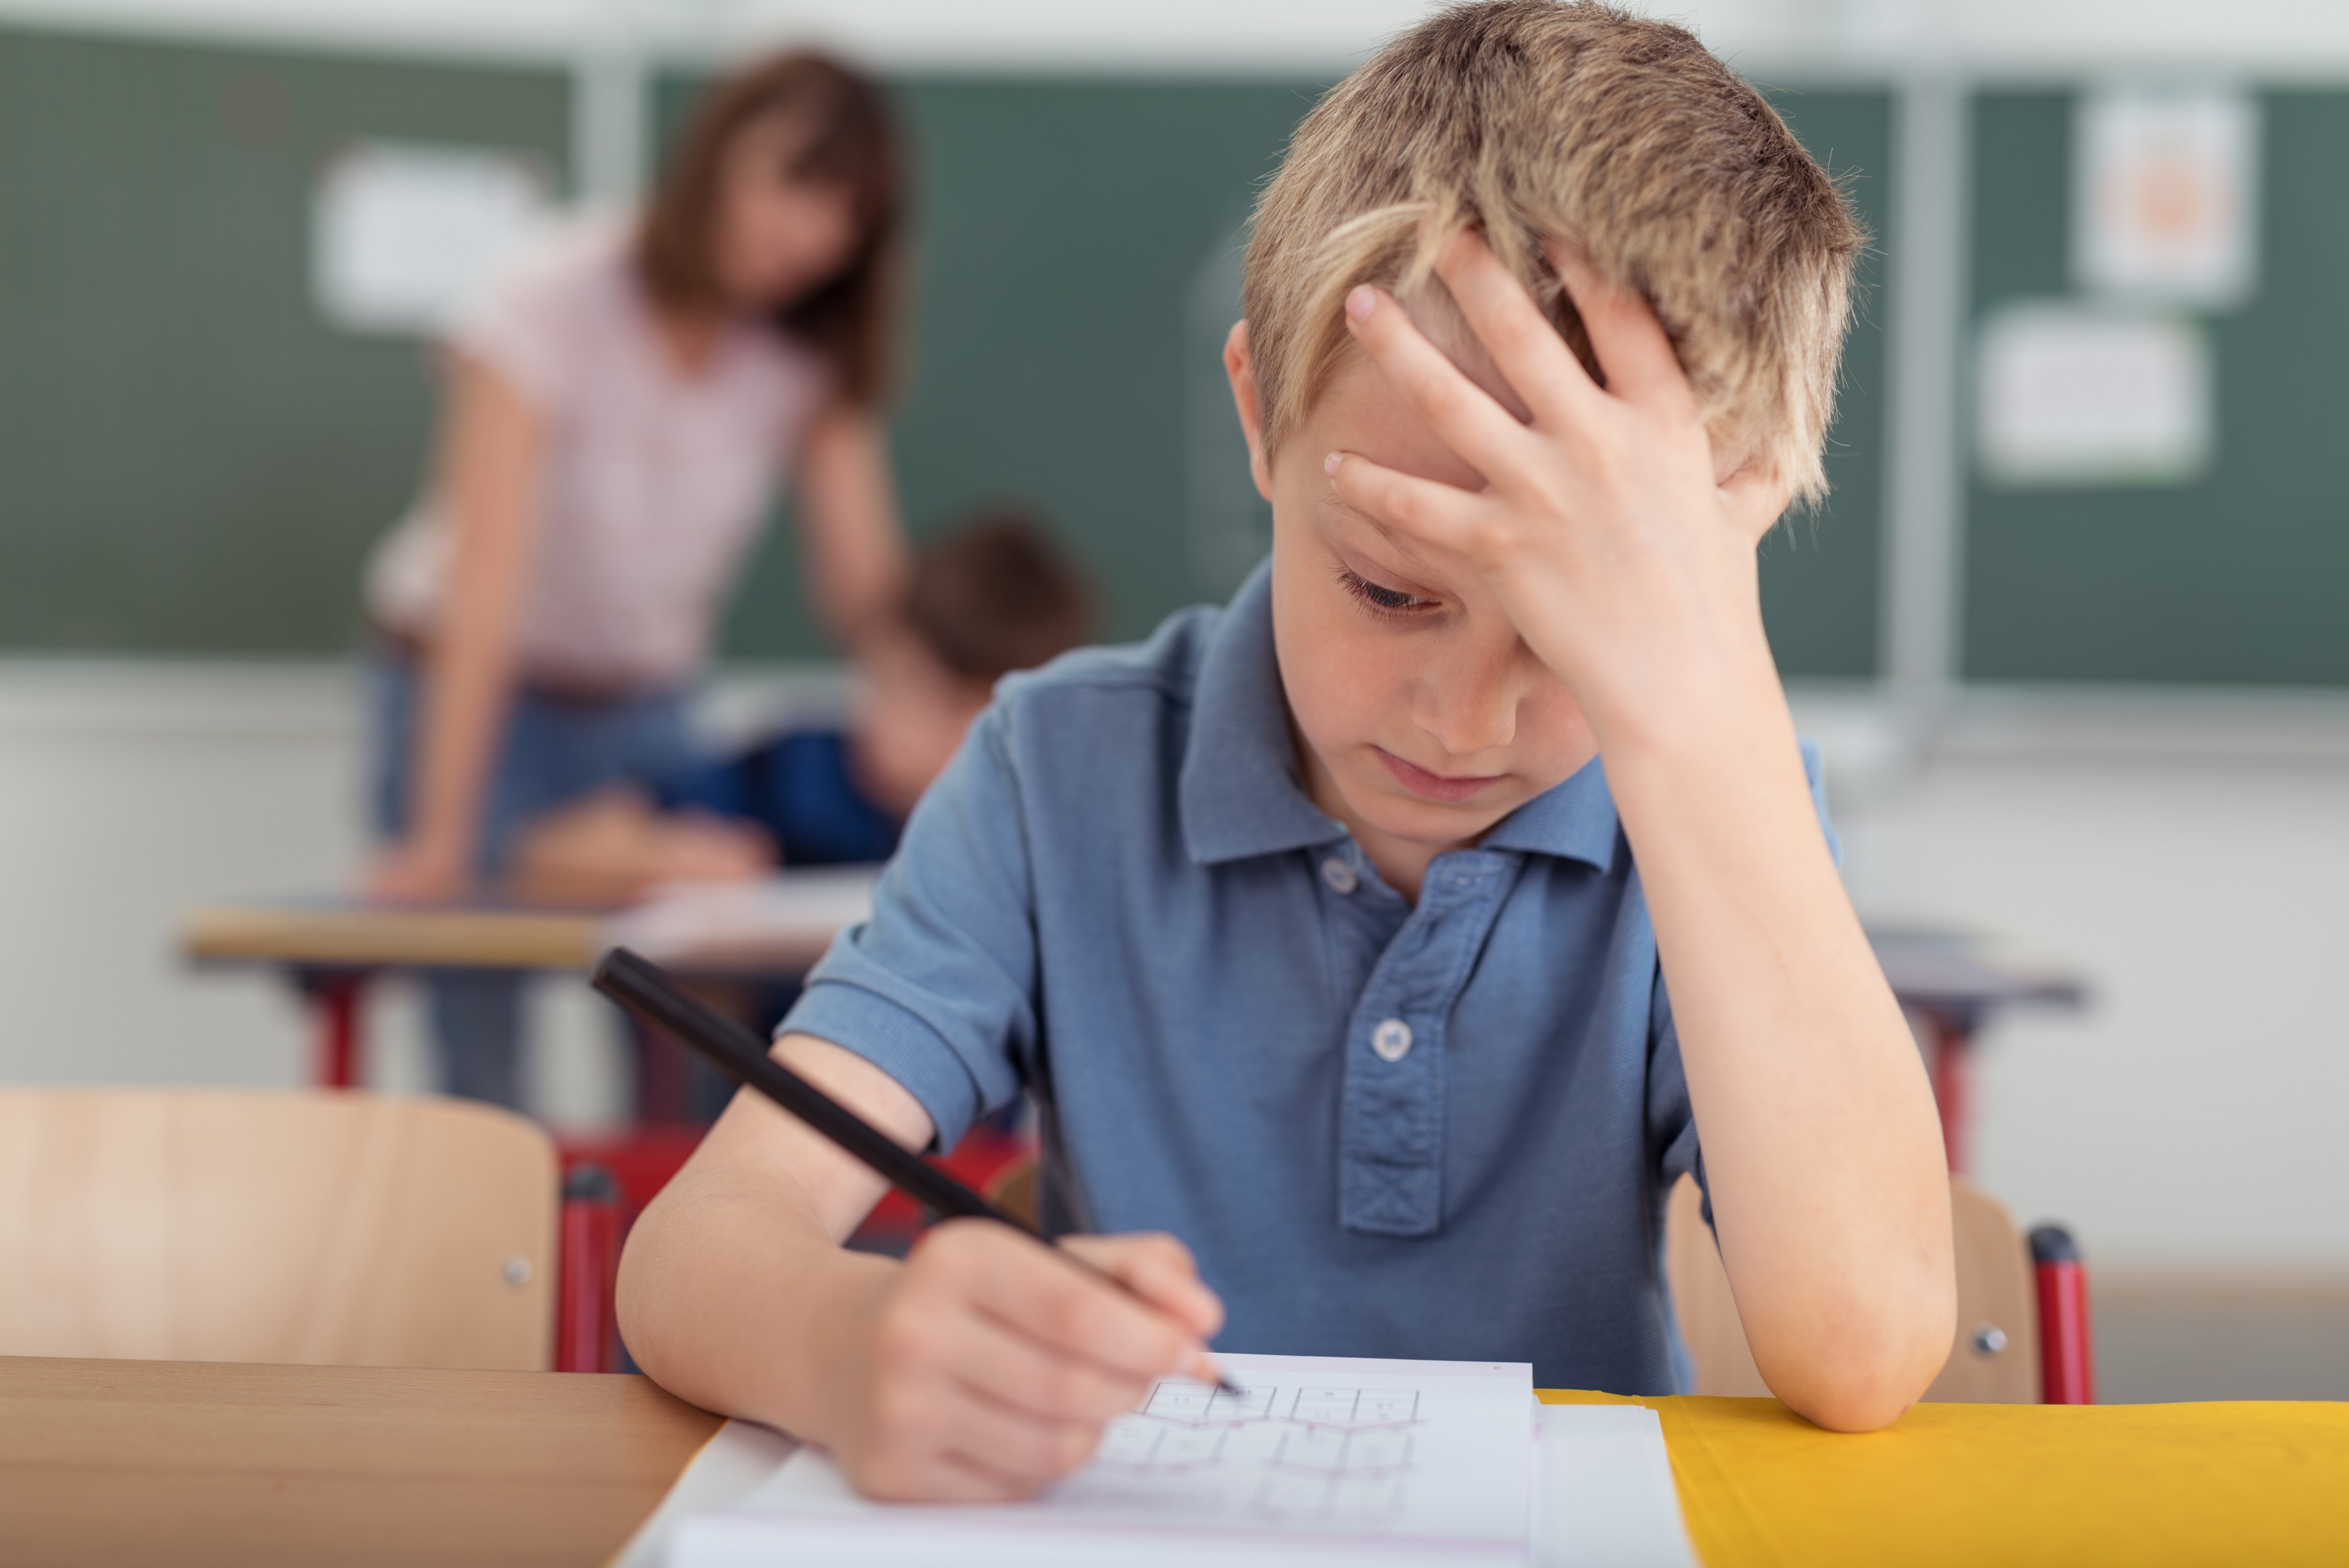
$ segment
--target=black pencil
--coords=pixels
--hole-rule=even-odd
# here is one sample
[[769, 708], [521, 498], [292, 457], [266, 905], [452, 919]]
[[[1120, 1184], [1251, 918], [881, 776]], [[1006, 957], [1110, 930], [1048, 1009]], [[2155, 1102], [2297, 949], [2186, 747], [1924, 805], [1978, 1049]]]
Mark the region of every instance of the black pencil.
[[[614, 947], [601, 957], [591, 975], [591, 985], [641, 1019], [664, 1030], [705, 1057], [729, 1077], [757, 1090], [862, 1162], [920, 1204], [943, 1217], [984, 1219], [1009, 1226], [1049, 1246], [1054, 1244], [1031, 1226], [1002, 1210], [952, 1176], [903, 1147], [773, 1057], [750, 1030], [689, 994], [660, 966], [625, 947]], [[1131, 1295], [1132, 1287], [1065, 1249], [1057, 1249], [1071, 1263]], [[1216, 1380], [1222, 1390], [1237, 1397], [1245, 1392], [1219, 1372]]]

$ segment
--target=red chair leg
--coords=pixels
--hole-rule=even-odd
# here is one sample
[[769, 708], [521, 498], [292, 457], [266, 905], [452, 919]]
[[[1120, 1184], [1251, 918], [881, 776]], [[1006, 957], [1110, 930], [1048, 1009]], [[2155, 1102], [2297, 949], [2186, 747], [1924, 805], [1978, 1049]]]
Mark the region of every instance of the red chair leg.
[[599, 1165], [583, 1164], [572, 1169], [564, 1180], [557, 1299], [556, 1370], [573, 1372], [608, 1372], [617, 1368], [617, 1341], [614, 1293], [620, 1235], [618, 1195], [612, 1175]]
[[2084, 1405], [2095, 1403], [2092, 1335], [2085, 1267], [2074, 1239], [2062, 1226], [2044, 1225], [2032, 1230], [2029, 1239], [2036, 1278], [2043, 1380], [2043, 1403]]
[[1952, 1174], [1965, 1174], [1970, 1152], [1968, 1055], [1971, 1045], [1971, 1030], [1960, 1021], [1937, 1013], [1928, 1013], [1927, 1019], [1933, 1047], [1928, 1070], [1943, 1132], [1948, 1166]]
[[361, 1061], [360, 1006], [366, 979], [362, 974], [340, 973], [307, 977], [303, 985], [313, 998], [318, 1032], [314, 1069], [315, 1079], [319, 1087], [343, 1088], [357, 1087], [364, 1073]]

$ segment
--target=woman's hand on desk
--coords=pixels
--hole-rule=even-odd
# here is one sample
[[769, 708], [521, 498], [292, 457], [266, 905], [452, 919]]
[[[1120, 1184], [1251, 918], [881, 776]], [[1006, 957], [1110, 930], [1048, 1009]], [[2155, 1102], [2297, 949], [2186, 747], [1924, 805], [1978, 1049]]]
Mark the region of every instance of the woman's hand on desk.
[[1129, 1295], [1072, 1266], [1033, 1240], [1000, 1224], [966, 1220], [941, 1223], [919, 1243], [906, 1262], [834, 1314], [833, 1411], [826, 1436], [849, 1477], [864, 1493], [881, 1498], [947, 1502], [992, 1501], [1025, 1497], [1090, 1460], [1108, 1422], [1141, 1402], [1155, 1378], [1170, 1375], [1208, 1376], [1203, 1345], [1221, 1326], [1223, 1306], [1198, 1278], [1188, 1249], [1164, 1234], [1073, 1239], [1066, 1245], [1131, 1288]]

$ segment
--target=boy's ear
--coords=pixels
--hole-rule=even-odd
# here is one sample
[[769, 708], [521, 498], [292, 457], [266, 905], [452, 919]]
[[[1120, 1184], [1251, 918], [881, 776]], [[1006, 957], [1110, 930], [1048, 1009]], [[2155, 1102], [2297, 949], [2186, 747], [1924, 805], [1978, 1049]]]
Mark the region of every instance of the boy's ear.
[[1235, 323], [1227, 335], [1223, 356], [1239, 420], [1249, 449], [1251, 475], [1260, 496], [1269, 503], [1272, 499], [1271, 482], [1264, 449], [1260, 406], [1245, 319]]

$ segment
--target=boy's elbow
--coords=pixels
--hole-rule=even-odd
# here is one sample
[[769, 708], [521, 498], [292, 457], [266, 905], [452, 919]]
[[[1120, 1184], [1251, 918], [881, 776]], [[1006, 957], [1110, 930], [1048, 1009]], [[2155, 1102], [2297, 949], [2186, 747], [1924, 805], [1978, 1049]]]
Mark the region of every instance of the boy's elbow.
[[654, 1242], [643, 1221], [653, 1217], [647, 1212], [625, 1241], [613, 1278], [614, 1290], [613, 1302], [615, 1325], [622, 1343], [629, 1347], [630, 1357], [641, 1367], [649, 1370], [646, 1357], [657, 1340], [651, 1308], [653, 1301], [646, 1287], [647, 1269], [646, 1255]]
[[1955, 1331], [1956, 1295], [1953, 1278], [1946, 1276], [1890, 1298], [1848, 1299], [1811, 1317], [1816, 1328], [1767, 1358], [1762, 1367], [1765, 1379], [1783, 1403], [1820, 1428], [1841, 1432], [1874, 1432], [1899, 1419], [1930, 1387], [1951, 1355]]
[[630, 1228], [614, 1274], [614, 1323], [631, 1360], [656, 1381], [674, 1389], [669, 1329], [679, 1306], [677, 1289], [680, 1261], [678, 1255], [678, 1200], [671, 1195], [690, 1185], [681, 1175], [650, 1202]]
[[1875, 1432], [1896, 1422], [1917, 1400], [1930, 1378], [1885, 1377], [1863, 1371], [1857, 1374], [1831, 1374], [1808, 1379], [1779, 1395], [1783, 1403], [1812, 1423], [1830, 1431], [1851, 1433]]

